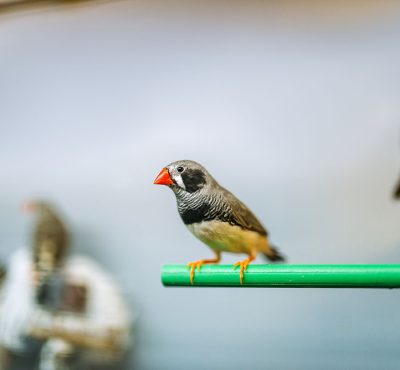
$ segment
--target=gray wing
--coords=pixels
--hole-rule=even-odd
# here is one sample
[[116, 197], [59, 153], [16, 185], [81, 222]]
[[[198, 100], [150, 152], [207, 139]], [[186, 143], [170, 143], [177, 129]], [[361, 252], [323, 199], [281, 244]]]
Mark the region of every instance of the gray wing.
[[262, 235], [266, 236], [269, 234], [265, 228], [251, 211], [237, 198], [233, 194], [227, 190], [221, 187], [221, 190], [225, 200], [228, 204], [231, 211], [230, 213], [229, 222], [238, 225], [244, 229], [253, 231], [257, 232]]

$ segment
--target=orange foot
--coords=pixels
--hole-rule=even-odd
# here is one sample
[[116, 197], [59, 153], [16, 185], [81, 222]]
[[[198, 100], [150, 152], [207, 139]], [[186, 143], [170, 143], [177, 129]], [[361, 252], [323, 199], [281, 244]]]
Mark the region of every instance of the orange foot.
[[214, 259], [204, 259], [196, 261], [190, 262], [187, 265], [188, 268], [190, 268], [190, 283], [193, 285], [195, 269], [197, 268], [198, 271], [200, 271], [200, 267], [204, 264], [208, 264], [217, 263], [220, 261], [220, 258], [216, 258]]
[[249, 257], [242, 261], [239, 261], [237, 262], [233, 265], [234, 269], [239, 266], [240, 266], [240, 283], [242, 286], [243, 282], [244, 272], [245, 272], [249, 263], [255, 259], [255, 257], [251, 256], [249, 256]]

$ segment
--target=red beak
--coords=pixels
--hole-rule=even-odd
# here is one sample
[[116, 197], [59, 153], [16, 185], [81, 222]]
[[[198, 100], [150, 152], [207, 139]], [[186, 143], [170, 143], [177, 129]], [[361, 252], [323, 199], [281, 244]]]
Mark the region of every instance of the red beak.
[[158, 175], [154, 181], [154, 184], [165, 185], [172, 185], [173, 183], [168, 171], [166, 168], [163, 168]]
[[24, 202], [21, 206], [22, 211], [25, 213], [31, 213], [35, 212], [36, 208], [36, 206], [34, 202], [26, 201], [28, 202]]

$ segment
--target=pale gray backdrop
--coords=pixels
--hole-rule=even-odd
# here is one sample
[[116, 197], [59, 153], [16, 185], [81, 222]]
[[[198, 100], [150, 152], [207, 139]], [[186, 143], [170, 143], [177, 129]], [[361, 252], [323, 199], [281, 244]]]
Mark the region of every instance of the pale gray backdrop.
[[[105, 3], [4, 13], [0, 18], [0, 258], [4, 259], [14, 249], [26, 243], [29, 221], [18, 211], [21, 200], [41, 195], [57, 202], [75, 231], [75, 250], [91, 255], [115, 274], [130, 302], [140, 311], [136, 347], [131, 366], [139, 370], [262, 369], [398, 369], [400, 365], [400, 296], [398, 290], [238, 289], [164, 289], [160, 283], [160, 267], [166, 263], [183, 263], [212, 254], [188, 233], [177, 215], [174, 196], [168, 189], [151, 185], [161, 166], [178, 159], [192, 159], [204, 164], [215, 177], [249, 205], [270, 230], [271, 239], [293, 263], [400, 263], [400, 204], [391, 200], [391, 191], [400, 172], [400, 8], [348, 9], [330, 16], [329, 11], [317, 14], [306, 9], [246, 3], [116, 1]], [[224, 262], [235, 262], [236, 256], [226, 256]]]

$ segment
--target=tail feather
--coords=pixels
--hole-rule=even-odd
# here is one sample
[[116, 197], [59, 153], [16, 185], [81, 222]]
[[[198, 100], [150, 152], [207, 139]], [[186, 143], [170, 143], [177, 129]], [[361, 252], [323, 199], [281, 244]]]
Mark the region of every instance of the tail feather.
[[264, 252], [264, 256], [269, 260], [275, 262], [285, 262], [285, 257], [281, 254], [280, 253], [277, 248], [273, 246], [269, 246], [267, 252]]

